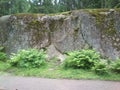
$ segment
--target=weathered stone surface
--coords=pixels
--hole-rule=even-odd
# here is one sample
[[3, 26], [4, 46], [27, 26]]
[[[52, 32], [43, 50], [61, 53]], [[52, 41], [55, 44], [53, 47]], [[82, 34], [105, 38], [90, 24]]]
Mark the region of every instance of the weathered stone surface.
[[[88, 48], [93, 48], [97, 51], [99, 51], [103, 56], [114, 59], [118, 57], [120, 57], [120, 14], [119, 10], [115, 10], [114, 9], [110, 10], [82, 10], [74, 11], [66, 13], [62, 13], [58, 15], [50, 15], [30, 14], [20, 14], [0, 17], [0, 45], [4, 46], [7, 53], [9, 54], [15, 52], [20, 49], [26, 49], [31, 47], [40, 49], [42, 48], [46, 48], [50, 57], [53, 56], [57, 56], [63, 59], [62, 53], [69, 51], [82, 49], [87, 47]], [[52, 53], [51, 55], [49, 54]]]
[[51, 44], [50, 46], [46, 48], [48, 50], [46, 51], [47, 53], [48, 58], [47, 56], [48, 60], [49, 60], [56, 57], [59, 61], [63, 61], [65, 59], [65, 55], [64, 55], [58, 51], [57, 50], [54, 45]]

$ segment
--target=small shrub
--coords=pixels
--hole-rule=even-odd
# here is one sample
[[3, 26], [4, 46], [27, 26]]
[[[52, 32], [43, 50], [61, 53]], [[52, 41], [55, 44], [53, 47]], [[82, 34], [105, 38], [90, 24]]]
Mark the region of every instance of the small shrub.
[[6, 61], [7, 57], [5, 53], [1, 52], [0, 53], [0, 61]]
[[111, 64], [111, 69], [113, 72], [120, 73], [120, 59], [118, 59]]
[[96, 74], [101, 75], [108, 74], [107, 62], [106, 64], [106, 62], [102, 60], [102, 61], [99, 62], [95, 64], [94, 68], [93, 66], [93, 70], [94, 70]]
[[7, 57], [7, 55], [3, 52], [4, 48], [5, 47], [0, 46], [0, 61], [6, 61]]
[[39, 51], [35, 49], [30, 49], [26, 50], [21, 50], [16, 54], [12, 54], [10, 61], [10, 64], [13, 66], [23, 68], [36, 68], [42, 66], [45, 62], [46, 56], [44, 51], [42, 50]]
[[79, 51], [75, 51], [68, 53], [68, 54], [64, 62], [64, 66], [66, 67], [79, 68], [86, 69], [90, 69], [95, 66], [93, 65], [100, 60], [100, 55], [93, 50], [81, 50]]

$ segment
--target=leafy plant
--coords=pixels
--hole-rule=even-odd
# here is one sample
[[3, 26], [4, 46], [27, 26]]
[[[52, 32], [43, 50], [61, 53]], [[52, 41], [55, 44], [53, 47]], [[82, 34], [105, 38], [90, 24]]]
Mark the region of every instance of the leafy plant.
[[117, 61], [112, 62], [111, 67], [111, 69], [113, 72], [120, 73], [120, 59], [115, 60]]
[[95, 65], [92, 69], [94, 70], [96, 74], [103, 75], [104, 74], [108, 74], [108, 71], [107, 62], [106, 62], [103, 60], [99, 61], [101, 62], [95, 64]]
[[0, 61], [6, 61], [7, 57], [5, 53], [1, 52], [0, 53]]
[[41, 66], [45, 63], [46, 55], [44, 51], [45, 50], [41, 50], [39, 51], [35, 49], [29, 49], [27, 50], [21, 50], [17, 52], [19, 53], [15, 54], [12, 54], [10, 61], [10, 64], [13, 66], [23, 68], [36, 68]]
[[7, 59], [7, 55], [2, 51], [4, 51], [4, 47], [2, 46], [0, 46], [0, 61], [6, 61]]
[[93, 50], [89, 50], [87, 49], [88, 50], [83, 50], [77, 51], [69, 52], [64, 62], [64, 66], [67, 67], [77, 68], [88, 69], [92, 69], [90, 68], [94, 67], [95, 63], [97, 63], [100, 59], [100, 55], [98, 53]]

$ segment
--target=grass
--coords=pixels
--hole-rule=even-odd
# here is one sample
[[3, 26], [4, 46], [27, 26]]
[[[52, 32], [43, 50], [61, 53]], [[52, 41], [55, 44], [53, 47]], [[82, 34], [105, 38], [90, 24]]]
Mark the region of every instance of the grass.
[[79, 80], [80, 79], [99, 80], [109, 80], [116, 81], [120, 81], [120, 74], [110, 73], [107, 75], [98, 75], [94, 73], [95, 72], [89, 70], [75, 69], [66, 69], [61, 66], [59, 62], [60, 61], [56, 61], [55, 59], [50, 61], [46, 64], [46, 65], [40, 68], [27, 69], [21, 68], [10, 67], [10, 65], [6, 63], [0, 62], [0, 74], [2, 74], [6, 72], [12, 74], [12, 75], [23, 76], [28, 76], [46, 78], [50, 78], [65, 79], [75, 79]]
[[10, 67], [11, 66], [7, 63], [3, 62], [0, 61], [0, 71], [7, 71]]

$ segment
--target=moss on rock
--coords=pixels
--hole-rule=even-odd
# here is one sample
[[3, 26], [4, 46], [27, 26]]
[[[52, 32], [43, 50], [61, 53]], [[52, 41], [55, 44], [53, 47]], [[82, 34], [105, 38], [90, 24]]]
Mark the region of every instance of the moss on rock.
[[97, 26], [98, 25], [103, 24], [106, 16], [106, 13], [104, 12], [108, 12], [108, 9], [86, 9], [85, 11], [92, 16], [95, 17], [96, 21]]

